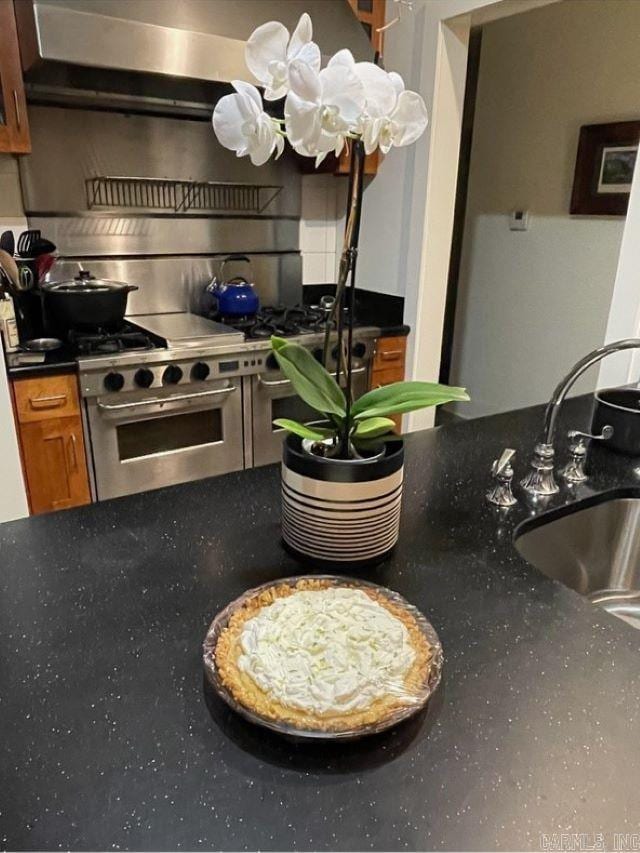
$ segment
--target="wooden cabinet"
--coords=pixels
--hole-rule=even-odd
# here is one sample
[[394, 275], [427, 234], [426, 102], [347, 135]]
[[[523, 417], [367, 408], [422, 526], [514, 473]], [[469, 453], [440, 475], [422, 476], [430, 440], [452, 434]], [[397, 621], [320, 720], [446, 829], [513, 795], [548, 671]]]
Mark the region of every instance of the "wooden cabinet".
[[382, 55], [383, 51], [384, 37], [384, 32], [379, 32], [379, 29], [385, 25], [385, 0], [348, 0], [356, 16], [361, 23], [371, 42], [377, 54]]
[[31, 151], [26, 102], [23, 83], [14, 7], [12, 0], [0, 0], [0, 152], [17, 153], [27, 153]]
[[[404, 380], [405, 374], [406, 340], [406, 336], [396, 336], [392, 337], [380, 338], [376, 341], [371, 376], [371, 390], [380, 387]], [[397, 415], [392, 418], [396, 423], [396, 432], [400, 433], [402, 428], [402, 415]]]
[[82, 424], [76, 378], [72, 375], [54, 375], [14, 381], [13, 392], [21, 452], [30, 509], [34, 514], [86, 504], [91, 500]]

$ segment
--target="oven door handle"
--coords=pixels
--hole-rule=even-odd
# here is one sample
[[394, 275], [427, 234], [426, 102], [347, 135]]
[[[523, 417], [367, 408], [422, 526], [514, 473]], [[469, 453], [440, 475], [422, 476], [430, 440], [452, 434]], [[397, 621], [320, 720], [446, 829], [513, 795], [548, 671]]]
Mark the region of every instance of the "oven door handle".
[[[286, 379], [282, 380], [265, 380], [262, 375], [258, 375], [257, 378], [260, 385], [267, 388], [283, 387], [283, 386], [291, 384], [290, 380]], [[352, 375], [363, 374], [368, 370], [365, 366], [360, 368], [356, 368], [352, 370]], [[334, 378], [338, 375], [334, 372], [331, 374]]]
[[227, 395], [237, 390], [237, 386], [233, 385], [229, 387], [187, 394], [175, 395], [162, 398], [153, 398], [144, 400], [125, 403], [109, 404], [98, 401], [97, 405], [99, 409], [107, 411], [118, 411], [132, 408], [136, 408], [156, 404], [163, 404], [190, 400], [221, 395]]

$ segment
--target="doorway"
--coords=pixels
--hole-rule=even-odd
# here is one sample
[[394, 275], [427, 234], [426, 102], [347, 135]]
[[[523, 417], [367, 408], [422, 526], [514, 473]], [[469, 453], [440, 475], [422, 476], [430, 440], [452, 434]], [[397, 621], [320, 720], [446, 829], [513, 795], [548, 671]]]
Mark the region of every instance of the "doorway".
[[[486, 24], [471, 33], [456, 204], [443, 333], [440, 380], [470, 387], [472, 403], [446, 407], [440, 419], [476, 417], [547, 401], [558, 379], [577, 359], [606, 340], [625, 222], [624, 215], [572, 212], [572, 200], [582, 127], [601, 124], [603, 140], [610, 124], [640, 121], [636, 82], [640, 75], [637, 40], [640, 29], [640, 5], [634, 0], [603, 4], [598, 0], [564, 0]], [[595, 372], [576, 386], [575, 394], [595, 388]], [[626, 167], [636, 156], [625, 150]]]

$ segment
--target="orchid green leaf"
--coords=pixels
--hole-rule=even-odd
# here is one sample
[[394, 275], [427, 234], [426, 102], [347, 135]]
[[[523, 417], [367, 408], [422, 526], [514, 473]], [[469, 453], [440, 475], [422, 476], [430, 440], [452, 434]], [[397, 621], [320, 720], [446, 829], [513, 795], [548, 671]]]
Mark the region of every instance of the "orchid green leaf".
[[351, 414], [357, 422], [370, 418], [407, 412], [454, 401], [468, 401], [469, 397], [465, 389], [432, 383], [417, 382], [400, 382], [378, 388], [366, 393], [355, 402], [351, 410]]
[[390, 432], [395, 426], [395, 422], [389, 418], [383, 417], [374, 417], [358, 421], [352, 435], [354, 439], [363, 439], [376, 438]]
[[280, 418], [273, 421], [274, 426], [284, 429], [304, 439], [309, 439], [315, 441], [321, 441], [326, 438], [334, 436], [336, 431], [314, 426], [309, 426], [287, 418]]
[[272, 348], [281, 371], [291, 383], [295, 391], [305, 403], [317, 411], [342, 419], [346, 416], [346, 402], [344, 394], [335, 380], [329, 373], [311, 354], [305, 347], [274, 336], [271, 339]]

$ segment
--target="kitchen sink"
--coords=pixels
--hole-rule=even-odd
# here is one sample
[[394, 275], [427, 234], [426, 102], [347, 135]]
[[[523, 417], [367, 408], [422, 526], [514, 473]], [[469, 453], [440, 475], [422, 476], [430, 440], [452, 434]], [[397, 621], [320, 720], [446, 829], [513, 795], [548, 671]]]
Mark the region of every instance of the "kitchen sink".
[[595, 604], [616, 615], [640, 629], [640, 492], [636, 489], [607, 495], [600, 495], [568, 507], [564, 507], [523, 523], [516, 531], [515, 546], [519, 553], [537, 569], [587, 597]]

